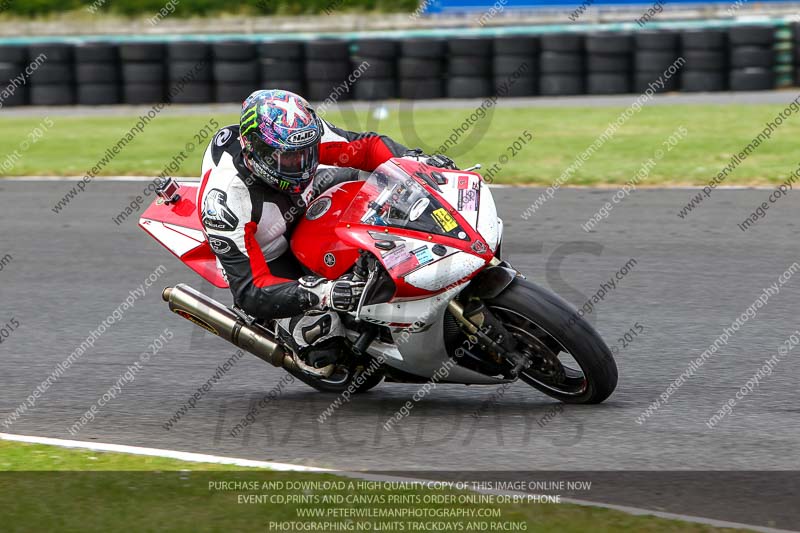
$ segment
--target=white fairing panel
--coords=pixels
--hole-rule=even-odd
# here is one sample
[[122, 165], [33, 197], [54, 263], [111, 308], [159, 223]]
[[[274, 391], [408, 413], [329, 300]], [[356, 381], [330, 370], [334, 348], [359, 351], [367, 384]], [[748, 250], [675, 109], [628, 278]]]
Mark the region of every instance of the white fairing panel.
[[478, 232], [483, 236], [487, 243], [487, 245], [492, 251], [496, 251], [502, 233], [501, 222], [497, 214], [496, 206], [490, 188], [485, 183], [481, 183], [481, 202], [477, 225]]
[[199, 246], [205, 241], [205, 236], [201, 231], [159, 221], [141, 218], [140, 223], [154, 238], [178, 257], [181, 257], [190, 251]]
[[479, 257], [458, 251], [431, 264], [418, 269], [405, 276], [405, 281], [411, 285], [425, 290], [434, 291], [444, 288], [468, 276], [485, 265], [485, 261]]
[[443, 327], [447, 303], [461, 291], [467, 284], [462, 284], [439, 295], [427, 299], [397, 303], [388, 303], [365, 306], [362, 310], [361, 319], [390, 327], [396, 350], [369, 348], [370, 355], [383, 358], [386, 365], [426, 378], [445, 375], [441, 382], [451, 382], [481, 384], [503, 383], [503, 380], [484, 375], [459, 366], [453, 366], [449, 358], [444, 344]]
[[442, 173], [447, 179], [447, 183], [440, 186], [443, 196], [452, 206], [456, 208], [468, 223], [479, 232], [485, 240], [487, 245], [494, 252], [500, 240], [500, 227], [495, 203], [490, 189], [478, 174], [470, 172], [444, 171]]

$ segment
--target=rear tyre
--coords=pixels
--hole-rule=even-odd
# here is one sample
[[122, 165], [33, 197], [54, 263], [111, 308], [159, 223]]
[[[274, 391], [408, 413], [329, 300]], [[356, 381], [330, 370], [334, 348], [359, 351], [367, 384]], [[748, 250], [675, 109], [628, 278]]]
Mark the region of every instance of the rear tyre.
[[571, 305], [554, 293], [525, 280], [517, 278], [497, 298], [484, 300], [487, 306], [529, 353], [536, 362], [529, 368], [520, 372], [520, 379], [544, 393], [565, 403], [584, 404], [602, 403], [615, 390], [618, 378], [618, 371], [610, 350], [595, 329], [577, 313]]
[[356, 363], [346, 363], [338, 366], [331, 378], [318, 378], [299, 370], [286, 370], [290, 374], [311, 387], [320, 392], [340, 394], [346, 391], [350, 386], [354, 385], [353, 393], [363, 393], [377, 386], [383, 381], [385, 374], [381, 366], [366, 376], [365, 371], [369, 367], [369, 363], [365, 365]]

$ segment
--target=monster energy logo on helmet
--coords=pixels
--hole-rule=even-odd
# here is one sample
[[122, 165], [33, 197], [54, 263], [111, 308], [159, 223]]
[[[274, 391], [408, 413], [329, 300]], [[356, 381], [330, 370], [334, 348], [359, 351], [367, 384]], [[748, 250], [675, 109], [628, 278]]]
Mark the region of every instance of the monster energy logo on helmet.
[[257, 112], [256, 105], [248, 108], [242, 113], [240, 123], [240, 134], [244, 135], [257, 128], [257, 118], [258, 114]]

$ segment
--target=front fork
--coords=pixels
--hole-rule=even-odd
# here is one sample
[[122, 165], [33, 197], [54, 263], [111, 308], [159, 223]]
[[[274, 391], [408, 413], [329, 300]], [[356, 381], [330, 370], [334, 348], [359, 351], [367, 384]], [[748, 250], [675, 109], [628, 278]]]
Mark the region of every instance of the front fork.
[[520, 371], [527, 369], [532, 365], [532, 361], [517, 351], [517, 342], [501, 321], [484, 305], [481, 297], [496, 297], [511, 283], [518, 273], [514, 272], [507, 263], [503, 263], [495, 257], [490, 264], [490, 268], [480, 274], [473, 282], [472, 290], [467, 289], [461, 294], [467, 298], [467, 303], [463, 305], [455, 299], [451, 300], [448, 304], [448, 309], [454, 317], [465, 329], [469, 337], [470, 342], [479, 346], [491, 354], [509, 361], [512, 365], [510, 372], [513, 377], [517, 377]]

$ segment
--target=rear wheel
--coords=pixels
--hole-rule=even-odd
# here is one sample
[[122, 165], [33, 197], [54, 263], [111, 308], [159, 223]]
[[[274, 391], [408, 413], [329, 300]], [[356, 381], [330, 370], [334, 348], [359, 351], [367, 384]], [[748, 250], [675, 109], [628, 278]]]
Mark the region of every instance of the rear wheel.
[[578, 315], [572, 306], [554, 293], [518, 277], [496, 298], [484, 300], [485, 304], [517, 341], [517, 351], [533, 363], [529, 367], [520, 371], [520, 379], [548, 395], [566, 403], [589, 404], [602, 402], [615, 390], [618, 377], [617, 367], [608, 347], [592, 326]]
[[306, 373], [301, 370], [287, 370], [290, 374], [315, 389], [321, 392], [341, 394], [349, 389], [355, 393], [363, 393], [380, 384], [384, 378], [384, 370], [381, 366], [369, 365], [375, 360], [371, 359], [365, 364], [358, 362], [345, 362], [337, 364], [332, 375], [326, 378], [320, 378]]

